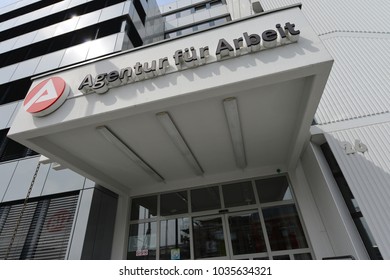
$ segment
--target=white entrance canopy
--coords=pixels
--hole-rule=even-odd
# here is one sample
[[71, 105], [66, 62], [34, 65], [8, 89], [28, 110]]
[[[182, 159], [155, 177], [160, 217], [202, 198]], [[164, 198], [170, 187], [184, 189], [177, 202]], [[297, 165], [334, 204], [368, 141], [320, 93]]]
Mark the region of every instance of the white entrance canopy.
[[75, 171], [114, 191], [133, 193], [197, 185], [266, 173], [285, 172], [296, 164], [305, 144], [309, 139], [309, 130], [332, 64], [332, 59], [304, 17], [297, 5], [226, 24], [213, 29], [143, 47], [38, 77], [33, 83], [32, 88], [49, 77], [61, 77], [70, 88], [69, 96], [57, 110], [45, 116], [34, 116], [21, 108], [10, 131], [10, 137], [44, 155], [51, 160]]

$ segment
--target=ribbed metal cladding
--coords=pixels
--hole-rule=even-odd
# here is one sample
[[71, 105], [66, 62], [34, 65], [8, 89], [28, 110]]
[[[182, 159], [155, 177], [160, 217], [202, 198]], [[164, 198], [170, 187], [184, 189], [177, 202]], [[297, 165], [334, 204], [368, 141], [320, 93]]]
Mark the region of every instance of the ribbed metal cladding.
[[386, 0], [354, 1], [325, 0], [259, 0], [265, 11], [272, 9], [278, 8], [297, 3], [302, 3], [302, 11], [309, 21], [318, 35], [334, 31], [354, 31], [377, 32], [389, 33], [390, 29], [390, 22], [388, 19], [388, 12], [390, 9], [390, 1]]
[[[390, 122], [380, 124], [325, 134], [327, 140], [338, 162], [352, 192], [357, 201], [364, 216], [380, 249], [384, 259], [390, 259], [390, 222], [390, 189]], [[368, 151], [364, 153], [359, 152], [347, 155], [343, 148], [343, 142], [348, 142], [354, 146], [355, 140], [359, 140], [368, 147]]]
[[389, 112], [390, 108], [390, 36], [387, 38], [380, 38], [366, 37], [362, 34], [345, 37], [330, 37], [322, 40], [335, 61], [320, 103], [315, 116], [315, 119], [318, 124], [323, 124], [368, 116]]
[[[15, 241], [12, 246], [7, 259], [38, 259], [42, 260], [55, 259], [63, 259], [65, 258], [79, 195], [75, 192], [66, 196], [40, 199], [41, 200], [28, 203], [18, 229]], [[17, 223], [23, 204], [20, 203], [0, 206], [0, 259], [4, 259]]]

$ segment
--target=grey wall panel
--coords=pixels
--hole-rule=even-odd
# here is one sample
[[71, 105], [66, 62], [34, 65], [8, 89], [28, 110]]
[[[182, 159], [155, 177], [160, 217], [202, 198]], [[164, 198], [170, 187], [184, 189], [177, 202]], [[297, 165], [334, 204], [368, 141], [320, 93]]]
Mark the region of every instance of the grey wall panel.
[[89, 215], [87, 229], [83, 246], [83, 251], [81, 259], [110, 259], [114, 231], [115, 219], [117, 208], [117, 196], [114, 194], [102, 188], [95, 188]]
[[5, 66], [7, 67], [0, 68], [0, 84], [3, 84], [9, 82], [14, 72], [18, 66], [18, 64], [12, 64], [14, 65]]
[[3, 202], [3, 199], [13, 175], [17, 165], [17, 162], [15, 161], [13, 162], [4, 163], [0, 164], [0, 202]]
[[98, 10], [84, 15], [80, 17], [76, 27], [76, 29], [80, 29], [94, 24], [98, 23], [102, 10]]
[[34, 74], [37, 67], [40, 61], [41, 57], [40, 55], [39, 57], [38, 57], [23, 61], [17, 64], [18, 65], [11, 78], [11, 80], [16, 80], [30, 76], [31, 76]]
[[87, 57], [87, 59], [95, 58], [100, 56], [114, 52], [114, 51], [118, 36], [118, 34], [115, 34], [108, 36], [92, 41], [91, 41]]
[[22, 100], [20, 101], [14, 103], [16, 103], [16, 107], [9, 120], [7, 124], [7, 127], [11, 127], [11, 125], [13, 121], [17, 114], [17, 113], [22, 105], [23, 101]]
[[66, 49], [64, 49], [59, 51], [47, 54], [43, 56], [42, 57], [36, 69], [35, 70], [35, 74], [43, 73], [43, 72], [55, 69], [59, 66], [62, 60], [65, 53]]
[[75, 218], [73, 224], [72, 231], [68, 248], [67, 253], [66, 259], [76, 260], [80, 260], [82, 252], [88, 221], [94, 190], [93, 188], [81, 191], [80, 194]]
[[90, 43], [91, 42], [87, 42], [82, 44], [66, 49], [65, 53], [60, 64], [61, 67], [64, 66], [70, 65], [75, 63], [84, 61], [86, 58], [89, 49]]
[[[327, 140], [353, 193], [378, 245], [383, 257], [390, 260], [390, 223], [383, 221], [390, 221], [390, 137], [390, 122], [368, 126], [325, 134]], [[343, 147], [344, 143], [347, 142], [354, 146], [355, 140], [359, 140], [368, 147], [368, 151], [364, 153], [358, 152], [347, 155]]]
[[0, 105], [0, 130], [8, 127], [8, 124], [17, 106], [17, 102], [11, 102], [13, 103], [9, 103], [2, 105]]
[[[3, 199], [3, 202], [24, 199], [26, 196], [29, 188], [39, 160], [39, 157], [31, 158], [17, 161], [17, 165], [11, 179], [6, 192]], [[32, 196], [39, 196], [42, 190], [47, 174], [48, 169], [44, 167], [40, 169], [34, 184], [33, 189]]]
[[70, 191], [79, 190], [83, 189], [84, 186], [85, 178], [78, 174], [68, 169], [60, 170], [55, 170], [50, 168], [43, 190], [41, 195], [48, 195], [53, 194]]
[[123, 2], [121, 3], [107, 7], [103, 9], [102, 10], [99, 20], [99, 22], [102, 22], [119, 16], [122, 15], [124, 7], [124, 3]]

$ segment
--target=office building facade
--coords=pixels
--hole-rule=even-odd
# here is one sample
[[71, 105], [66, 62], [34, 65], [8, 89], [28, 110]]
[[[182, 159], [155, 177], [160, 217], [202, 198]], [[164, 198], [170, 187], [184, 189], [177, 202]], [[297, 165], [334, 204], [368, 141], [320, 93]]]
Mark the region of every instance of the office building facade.
[[[0, 258], [123, 259], [324, 259], [331, 258], [374, 259], [389, 258], [387, 226], [389, 154], [386, 149], [388, 114], [388, 82], [385, 78], [387, 69], [389, 33], [385, 22], [386, 2], [379, 0], [375, 5], [328, 3], [285, 1], [210, 1], [183, 0], [162, 5], [159, 12], [155, 1], [24, 1], [2, 12], [2, 85], [4, 89], [0, 114], [4, 115], [1, 148]], [[362, 20], [363, 14], [375, 15]], [[30, 190], [29, 201], [23, 200]]]

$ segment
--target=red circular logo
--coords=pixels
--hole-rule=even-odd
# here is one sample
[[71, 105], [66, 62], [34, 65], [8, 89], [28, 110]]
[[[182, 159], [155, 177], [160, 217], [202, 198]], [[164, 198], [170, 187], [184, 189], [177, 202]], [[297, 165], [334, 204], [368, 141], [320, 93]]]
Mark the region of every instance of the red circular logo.
[[51, 113], [60, 107], [66, 99], [69, 93], [69, 88], [66, 83], [62, 78], [56, 77], [52, 77], [41, 82], [32, 89], [25, 97], [23, 105], [25, 110], [35, 116], [43, 116]]

